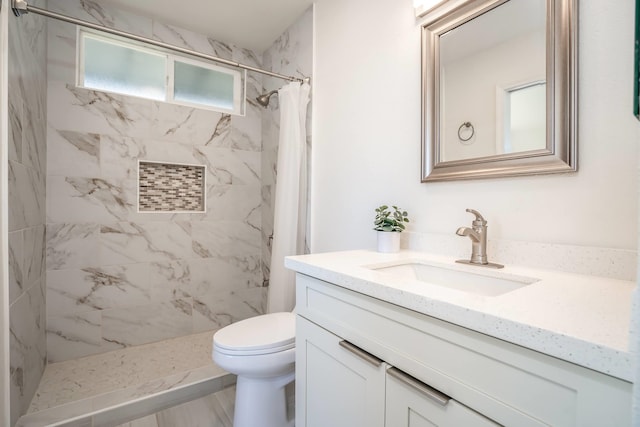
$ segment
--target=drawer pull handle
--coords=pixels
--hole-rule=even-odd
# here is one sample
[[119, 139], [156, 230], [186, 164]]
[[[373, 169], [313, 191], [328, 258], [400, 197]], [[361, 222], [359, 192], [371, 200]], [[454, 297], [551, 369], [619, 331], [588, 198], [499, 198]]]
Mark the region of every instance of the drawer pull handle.
[[365, 351], [347, 341], [343, 340], [339, 342], [340, 346], [362, 359], [376, 367], [380, 367], [383, 361], [379, 359]]
[[401, 371], [392, 367], [387, 370], [388, 374], [400, 381], [410, 386], [423, 394], [431, 400], [439, 405], [444, 407], [448, 404], [450, 397], [429, 386]]

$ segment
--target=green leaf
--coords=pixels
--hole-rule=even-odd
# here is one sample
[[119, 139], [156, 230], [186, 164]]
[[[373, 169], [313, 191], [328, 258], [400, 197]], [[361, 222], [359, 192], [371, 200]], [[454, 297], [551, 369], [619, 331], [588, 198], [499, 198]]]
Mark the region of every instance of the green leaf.
[[392, 205], [392, 211], [390, 211], [388, 205], [382, 205], [375, 209], [376, 215], [374, 219], [374, 230], [388, 232], [402, 232], [405, 228], [403, 222], [409, 222], [408, 216], [408, 212], [402, 210], [395, 205]]

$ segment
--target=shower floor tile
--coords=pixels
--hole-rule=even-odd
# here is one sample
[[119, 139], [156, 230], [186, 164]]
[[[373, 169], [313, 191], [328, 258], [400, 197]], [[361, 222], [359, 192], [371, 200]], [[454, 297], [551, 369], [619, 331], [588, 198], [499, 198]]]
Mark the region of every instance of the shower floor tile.
[[[235, 386], [230, 386], [218, 392], [158, 412], [117, 426], [118, 427], [199, 427], [203, 426], [212, 427], [233, 427], [233, 421], [235, 405]], [[295, 417], [295, 383], [291, 383], [286, 387], [287, 401], [287, 418], [293, 421]]]
[[[221, 389], [236, 382], [234, 377], [215, 365], [211, 358], [212, 338], [214, 331], [201, 333], [123, 349], [73, 360], [47, 365], [39, 386], [27, 413], [18, 424], [26, 426], [47, 425], [53, 421], [59, 422], [64, 419], [80, 419], [88, 416], [108, 418], [107, 409], [119, 407], [117, 414], [112, 410], [115, 419], [123, 418], [128, 411], [133, 414], [149, 411], [155, 407], [150, 397], [156, 397], [155, 402], [158, 410], [171, 405], [172, 399], [179, 403], [188, 397], [195, 398]], [[133, 402], [133, 406], [125, 408]]]
[[202, 426], [215, 427], [233, 427], [233, 420], [235, 392], [235, 387], [232, 386], [218, 392], [159, 412], [118, 426], [119, 427], [198, 427]]

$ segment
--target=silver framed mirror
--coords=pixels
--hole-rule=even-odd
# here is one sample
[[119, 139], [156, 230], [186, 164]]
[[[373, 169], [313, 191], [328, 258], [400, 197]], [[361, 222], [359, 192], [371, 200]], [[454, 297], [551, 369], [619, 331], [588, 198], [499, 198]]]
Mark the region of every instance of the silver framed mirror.
[[577, 171], [577, 0], [449, 0], [428, 12], [422, 25], [422, 182], [427, 182], [572, 172]]

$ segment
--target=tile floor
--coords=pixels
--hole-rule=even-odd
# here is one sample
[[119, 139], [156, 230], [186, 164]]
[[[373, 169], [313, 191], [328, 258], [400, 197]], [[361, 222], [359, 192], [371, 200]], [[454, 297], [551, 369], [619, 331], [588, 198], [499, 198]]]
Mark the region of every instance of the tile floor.
[[[149, 427], [232, 427], [235, 395], [235, 377], [212, 363], [211, 352], [213, 331], [201, 333], [48, 365], [27, 414], [20, 419], [17, 426], [22, 427], [61, 426]], [[287, 387], [288, 413], [290, 420], [294, 417], [295, 385], [291, 384]]]
[[[116, 427], [233, 427], [233, 421], [235, 393], [235, 385], [213, 394], [159, 412], [121, 425]], [[287, 414], [289, 419], [293, 419], [295, 415], [295, 382], [287, 386]]]
[[[212, 362], [211, 353], [213, 331], [191, 335], [48, 365], [27, 414], [19, 419], [17, 427], [66, 426], [100, 426], [111, 427], [159, 410], [157, 419], [170, 416], [161, 412], [167, 408], [176, 408], [185, 402], [192, 403], [235, 384], [235, 376], [226, 372]], [[221, 396], [212, 401], [206, 399], [198, 404], [210, 405], [219, 409]], [[204, 414], [202, 418], [211, 419], [204, 410], [191, 410], [187, 411]]]
[[205, 332], [123, 349], [47, 365], [39, 386], [29, 408], [28, 414], [94, 396], [138, 386], [166, 377], [203, 368], [216, 369], [223, 373], [222, 369], [216, 367], [211, 358], [211, 352], [213, 331]]
[[233, 427], [233, 414], [235, 394], [235, 386], [232, 386], [215, 393], [156, 413], [118, 426], [119, 427], [228, 427]]

